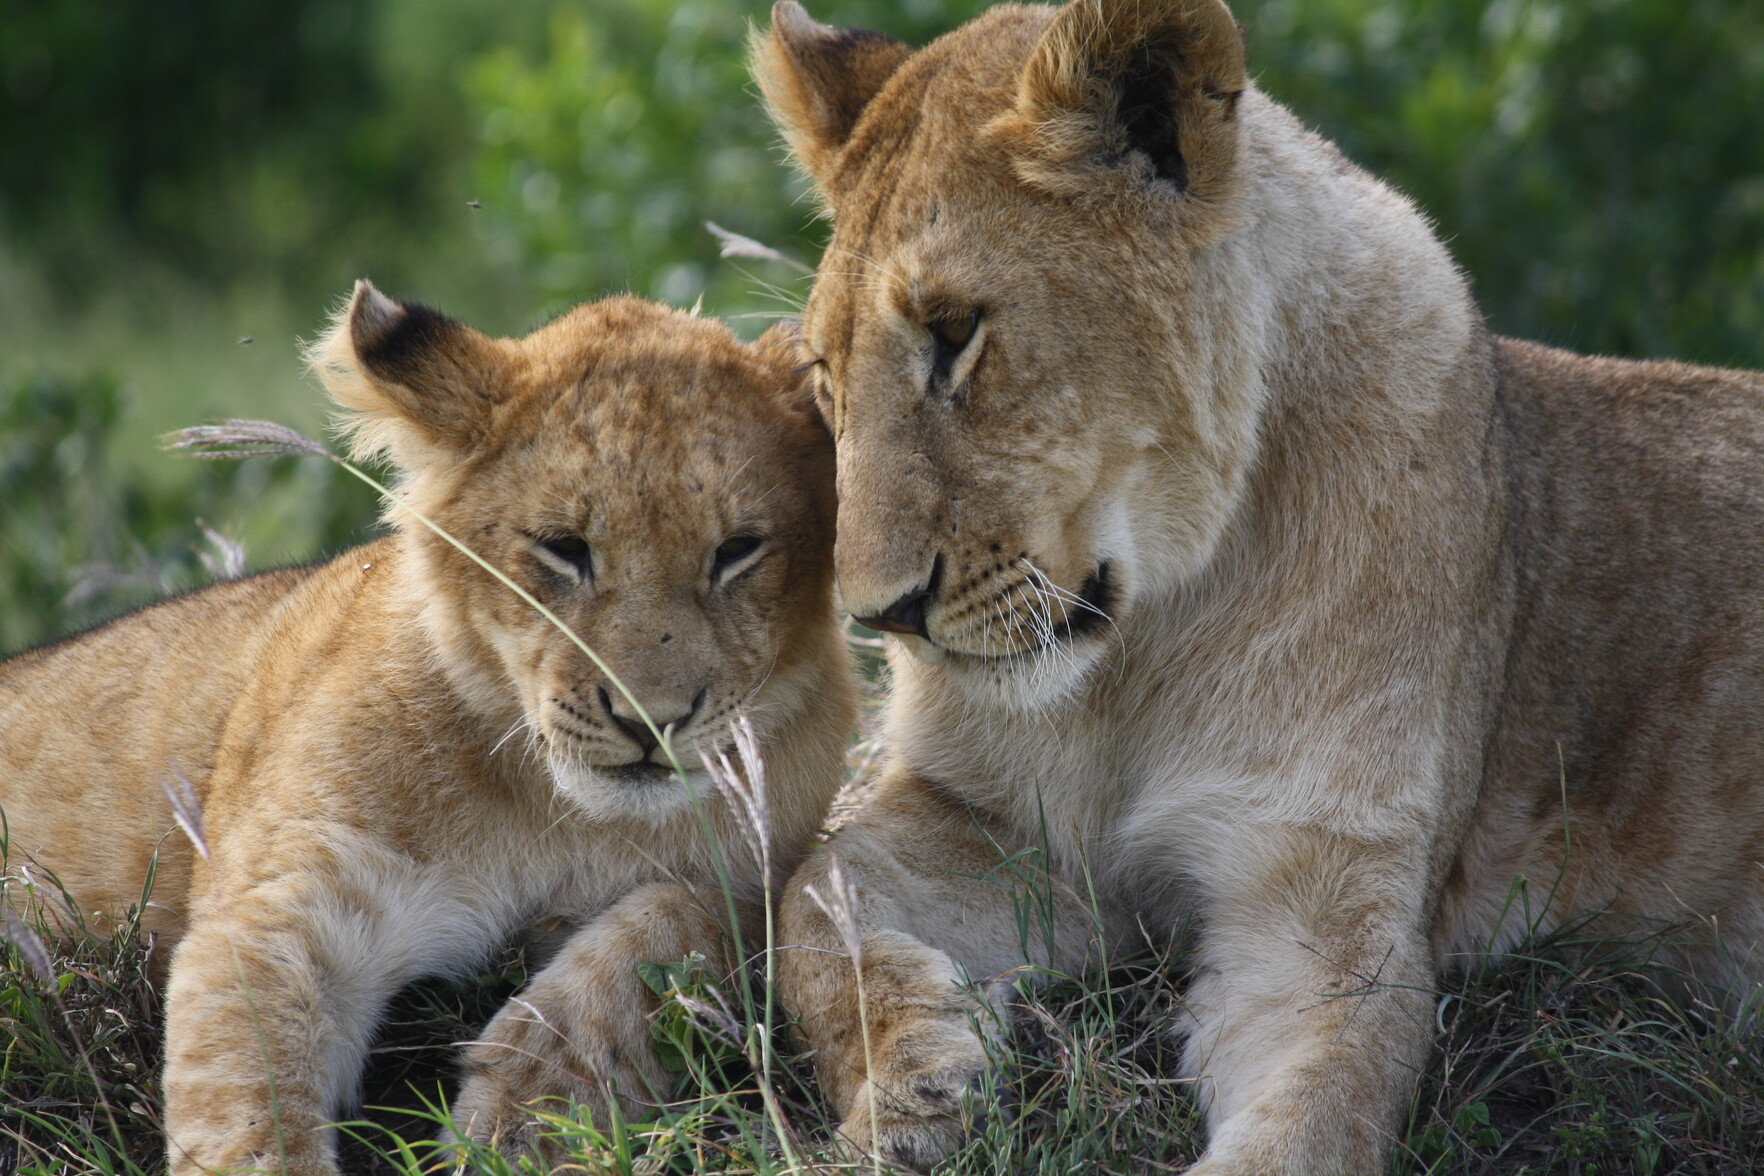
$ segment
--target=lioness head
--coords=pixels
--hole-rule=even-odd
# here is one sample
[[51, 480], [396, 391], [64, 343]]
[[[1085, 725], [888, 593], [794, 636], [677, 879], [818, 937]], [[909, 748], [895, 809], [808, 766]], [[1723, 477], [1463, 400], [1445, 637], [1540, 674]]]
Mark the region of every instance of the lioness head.
[[688, 802], [686, 788], [672, 775], [668, 746], [690, 770], [725, 741], [736, 709], [751, 711], [761, 735], [804, 707], [809, 669], [837, 636], [831, 597], [832, 457], [824, 428], [809, 403], [782, 327], [746, 349], [720, 324], [624, 297], [579, 307], [522, 339], [494, 339], [424, 307], [392, 302], [364, 280], [310, 358], [339, 405], [359, 456], [387, 455], [400, 471], [399, 497], [548, 607], [599, 656], [598, 664], [517, 595], [402, 509], [388, 511], [402, 535], [411, 601], [439, 650], [439, 665], [476, 710], [536, 739], [558, 790], [593, 815], [660, 815]]
[[834, 232], [803, 321], [818, 399], [838, 441], [838, 577], [847, 609], [871, 625], [896, 632], [970, 686], [1029, 703], [1060, 697], [1109, 647], [1114, 624], [1141, 599], [1195, 574], [1214, 550], [1253, 458], [1260, 385], [1252, 360], [1256, 289], [1221, 267], [1209, 250], [1254, 212], [1240, 203], [1241, 106], [1250, 99], [1237, 26], [1218, 0], [1081, 0], [1062, 9], [1004, 6], [916, 52], [882, 35], [824, 28], [787, 0], [755, 43], [756, 72], [776, 121], [833, 213]]

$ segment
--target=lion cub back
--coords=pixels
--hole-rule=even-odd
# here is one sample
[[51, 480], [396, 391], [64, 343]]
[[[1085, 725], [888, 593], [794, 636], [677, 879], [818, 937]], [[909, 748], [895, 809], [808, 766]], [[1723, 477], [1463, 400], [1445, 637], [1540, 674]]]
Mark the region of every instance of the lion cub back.
[[[174, 824], [164, 787], [179, 773], [199, 787], [206, 781], [225, 716], [261, 657], [269, 618], [314, 569], [293, 567], [226, 582], [166, 600], [0, 663], [0, 808], [6, 823], [5, 867], [13, 877], [35, 865], [43, 882], [51, 875], [80, 901], [82, 919], [104, 911], [93, 931], [140, 900], [150, 860], [157, 851], [157, 900], [143, 912], [143, 929], [166, 935], [179, 923], [192, 859], [188, 839], [164, 836]], [[50, 900], [44, 910], [57, 919], [61, 904]]]

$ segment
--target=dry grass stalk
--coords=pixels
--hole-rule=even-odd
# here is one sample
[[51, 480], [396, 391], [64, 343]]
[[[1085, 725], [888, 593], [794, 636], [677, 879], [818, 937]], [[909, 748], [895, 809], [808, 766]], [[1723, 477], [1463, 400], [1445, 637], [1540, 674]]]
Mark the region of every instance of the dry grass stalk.
[[190, 840], [196, 851], [205, 861], [210, 859], [202, 812], [193, 784], [173, 762], [170, 766], [171, 777], [160, 781], [161, 788], [171, 805], [175, 821]]
[[876, 1174], [882, 1170], [877, 1136], [878, 1112], [873, 1074], [874, 1070], [871, 1037], [862, 967], [863, 957], [861, 930], [858, 919], [859, 901], [855, 885], [845, 877], [839, 857], [828, 852], [825, 895], [813, 884], [803, 890], [833, 924], [852, 963], [856, 985], [859, 1017], [865, 1058], [866, 1090], [869, 1104], [871, 1133], [869, 1151]]
[[782, 264], [806, 275], [811, 275], [816, 272], [814, 267], [749, 237], [730, 231], [710, 221], [705, 221], [705, 227], [720, 243], [720, 256], [725, 259], [736, 258], [767, 261]]

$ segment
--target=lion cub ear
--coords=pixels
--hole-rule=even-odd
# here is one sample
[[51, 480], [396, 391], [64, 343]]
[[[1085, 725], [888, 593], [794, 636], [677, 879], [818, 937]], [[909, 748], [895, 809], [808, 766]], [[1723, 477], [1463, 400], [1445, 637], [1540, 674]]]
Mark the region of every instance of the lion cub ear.
[[912, 52], [906, 44], [878, 32], [835, 28], [819, 24], [794, 0], [781, 0], [773, 6], [771, 28], [763, 34], [755, 30], [750, 42], [752, 69], [773, 119], [783, 133], [796, 160], [813, 179], [826, 182], [833, 158], [849, 137], [864, 108]]
[[1100, 169], [1131, 168], [1152, 182], [1205, 199], [1222, 197], [1236, 170], [1236, 102], [1247, 84], [1240, 29], [1221, 0], [1073, 0], [1054, 17], [1021, 73], [1015, 111], [995, 124], [996, 131], [1019, 147], [1019, 169], [1025, 179], [1059, 191], [1081, 191]]
[[347, 411], [341, 423], [358, 458], [385, 454], [406, 468], [430, 455], [466, 448], [489, 424], [502, 364], [496, 342], [467, 326], [422, 305], [395, 303], [364, 278], [357, 283], [347, 306], [335, 316], [329, 329], [307, 349], [306, 358], [337, 404]]
[[795, 412], [824, 428], [821, 412], [815, 403], [812, 371], [802, 339], [801, 319], [792, 317], [777, 321], [749, 346], [750, 351], [769, 378], [769, 384], [778, 400]]

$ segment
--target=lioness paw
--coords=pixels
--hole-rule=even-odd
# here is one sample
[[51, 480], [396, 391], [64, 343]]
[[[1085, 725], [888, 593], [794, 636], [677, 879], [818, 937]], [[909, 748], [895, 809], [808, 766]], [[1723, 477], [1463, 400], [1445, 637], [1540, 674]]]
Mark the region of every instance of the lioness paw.
[[969, 1024], [943, 1019], [912, 1026], [897, 1035], [884, 1057], [877, 1059], [872, 1079], [860, 1088], [839, 1131], [841, 1147], [849, 1153], [874, 1154], [892, 1165], [925, 1172], [984, 1130], [996, 1111], [989, 1075], [990, 1062], [983, 1043]]
[[953, 1074], [946, 1082], [928, 1078], [915, 1084], [914, 1099], [927, 1107], [918, 1111], [876, 1102], [873, 1119], [866, 1091], [839, 1129], [838, 1148], [854, 1161], [873, 1154], [893, 1166], [921, 1172], [928, 1171], [985, 1128], [987, 1114], [981, 1095], [981, 1076], [975, 1073], [962, 1082]]

